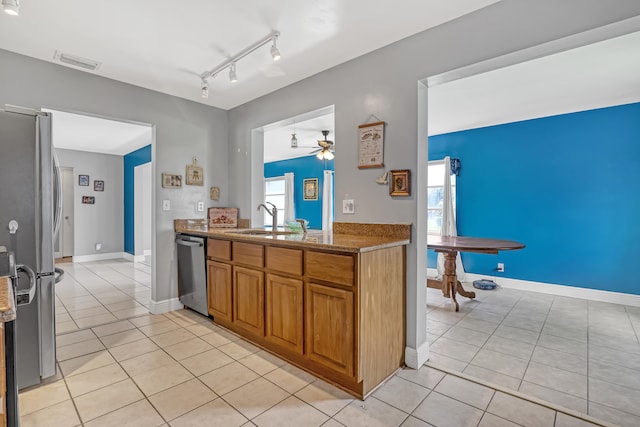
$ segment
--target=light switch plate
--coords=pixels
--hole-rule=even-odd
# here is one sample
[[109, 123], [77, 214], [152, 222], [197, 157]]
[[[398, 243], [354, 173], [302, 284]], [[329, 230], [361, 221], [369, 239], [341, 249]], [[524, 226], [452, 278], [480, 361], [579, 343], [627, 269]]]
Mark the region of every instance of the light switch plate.
[[170, 211], [171, 207], [171, 205], [170, 200], [163, 200], [163, 202], [162, 207], [163, 211]]
[[353, 199], [349, 199], [347, 200], [343, 200], [343, 214], [355, 214], [355, 204]]

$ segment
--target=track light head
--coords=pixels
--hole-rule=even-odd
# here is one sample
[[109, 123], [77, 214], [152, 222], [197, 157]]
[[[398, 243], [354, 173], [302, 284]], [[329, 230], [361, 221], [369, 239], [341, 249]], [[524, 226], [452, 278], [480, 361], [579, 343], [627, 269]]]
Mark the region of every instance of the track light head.
[[273, 41], [273, 43], [270, 50], [273, 60], [276, 61], [280, 60], [281, 56], [280, 52], [276, 45], [276, 40], [277, 40], [274, 36]]
[[20, 1], [18, 0], [2, 0], [2, 5], [5, 13], [12, 16], [18, 16], [19, 14], [20, 5]]
[[235, 83], [239, 80], [238, 79], [236, 73], [235, 63], [232, 63], [230, 67], [229, 74], [229, 78], [230, 82]]
[[202, 98], [208, 98], [209, 94], [209, 90], [208, 83], [205, 79], [202, 79], [201, 90], [201, 94]]

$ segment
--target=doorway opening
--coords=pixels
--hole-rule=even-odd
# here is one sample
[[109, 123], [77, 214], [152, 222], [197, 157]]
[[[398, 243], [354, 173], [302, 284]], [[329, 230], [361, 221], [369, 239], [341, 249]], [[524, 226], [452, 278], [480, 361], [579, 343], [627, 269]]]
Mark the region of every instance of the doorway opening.
[[154, 142], [153, 125], [97, 116], [82, 113], [43, 109], [53, 115], [52, 141], [61, 167], [63, 187], [63, 225], [56, 244], [56, 255], [61, 255], [63, 261], [70, 261], [61, 266], [66, 272], [65, 279], [56, 286], [56, 330], [58, 334], [95, 326], [148, 313], [153, 284], [152, 275], [153, 271], [152, 252], [154, 241], [153, 195], [154, 191], [152, 154]]
[[[441, 366], [614, 423], [631, 419], [627, 408], [613, 403], [607, 411], [600, 410], [598, 397], [588, 392], [596, 385], [614, 389], [608, 378], [596, 378], [591, 371], [556, 362], [565, 356], [589, 366], [600, 363], [593, 338], [606, 339], [608, 348], [621, 345], [622, 329], [631, 336], [635, 331], [625, 312], [630, 308], [612, 303], [621, 300], [624, 285], [632, 253], [615, 253], [616, 269], [599, 272], [598, 265], [612, 265], [604, 248], [611, 247], [610, 240], [618, 233], [626, 241], [634, 240], [632, 223], [616, 212], [627, 211], [626, 202], [632, 198], [628, 185], [607, 192], [607, 206], [590, 203], [596, 193], [593, 181], [603, 188], [615, 188], [618, 182], [636, 182], [622, 179], [637, 156], [637, 128], [630, 124], [640, 107], [637, 80], [640, 62], [627, 60], [640, 47], [640, 33], [614, 25], [428, 79], [428, 108], [419, 111], [420, 117], [428, 117], [430, 162], [448, 156], [460, 158], [460, 174], [457, 181], [458, 233], [465, 236], [510, 239], [527, 244], [526, 251], [495, 255], [463, 254], [468, 283], [481, 278], [493, 278], [501, 288], [494, 291], [476, 291], [476, 299], [460, 298], [460, 312], [453, 312], [450, 301], [439, 290], [427, 289], [427, 337], [431, 351], [430, 366]], [[609, 233], [597, 234], [583, 232], [612, 221], [616, 223]], [[429, 272], [435, 274], [435, 256], [429, 254]], [[419, 180], [420, 191], [427, 195], [428, 182]], [[591, 286], [602, 273], [601, 284], [609, 289]], [[612, 403], [622, 400], [613, 392], [608, 397]], [[609, 325], [603, 325], [605, 306], [608, 318]], [[576, 387], [566, 387], [568, 377]]]
[[[281, 120], [252, 131], [252, 176], [252, 208], [266, 202], [273, 203], [283, 214], [278, 216], [278, 226], [283, 227], [292, 226], [296, 218], [307, 220], [309, 229], [331, 229], [333, 221], [333, 179], [334, 159], [318, 158], [317, 154], [322, 148], [318, 142], [326, 139], [335, 140], [335, 120], [334, 107], [330, 106]], [[266, 212], [252, 209], [251, 223], [252, 227], [272, 227], [272, 221]], [[328, 131], [328, 137], [323, 136], [323, 131]]]

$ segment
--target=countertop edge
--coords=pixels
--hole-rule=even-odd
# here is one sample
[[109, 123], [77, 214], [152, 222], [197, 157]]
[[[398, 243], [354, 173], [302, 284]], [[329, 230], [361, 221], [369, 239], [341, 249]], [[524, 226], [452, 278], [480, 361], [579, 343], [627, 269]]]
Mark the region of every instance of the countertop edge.
[[[306, 239], [323, 238], [323, 236], [343, 236], [347, 239], [350, 235], [358, 239], [363, 239], [362, 235], [338, 234], [314, 230], [309, 232], [307, 237], [303, 240], [286, 240], [274, 239], [272, 235], [248, 235], [238, 233], [248, 229], [235, 229], [229, 228], [213, 229], [206, 229], [198, 227], [187, 227], [176, 225], [174, 232], [179, 233], [188, 234], [203, 237], [209, 237], [257, 243], [271, 243], [282, 246], [286, 246], [308, 248], [320, 249], [345, 252], [360, 253], [398, 246], [407, 245], [410, 243], [410, 239], [394, 237], [383, 237], [379, 236], [371, 237], [371, 244], [353, 245], [334, 243], [316, 242]], [[380, 243], [380, 239], [386, 240]], [[295, 236], [303, 236], [299, 234]]]
[[13, 286], [12, 281], [9, 277], [0, 277], [0, 322], [7, 322], [15, 320], [16, 316], [16, 308], [13, 290]]

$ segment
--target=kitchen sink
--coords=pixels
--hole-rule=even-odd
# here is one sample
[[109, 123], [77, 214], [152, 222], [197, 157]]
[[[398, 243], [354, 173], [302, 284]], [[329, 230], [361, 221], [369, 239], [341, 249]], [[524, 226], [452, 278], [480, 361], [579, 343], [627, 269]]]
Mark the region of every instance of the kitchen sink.
[[276, 231], [257, 229], [253, 229], [249, 230], [244, 230], [232, 232], [235, 234], [250, 235], [258, 236], [281, 235], [286, 235], [295, 234], [295, 232], [289, 231]]

